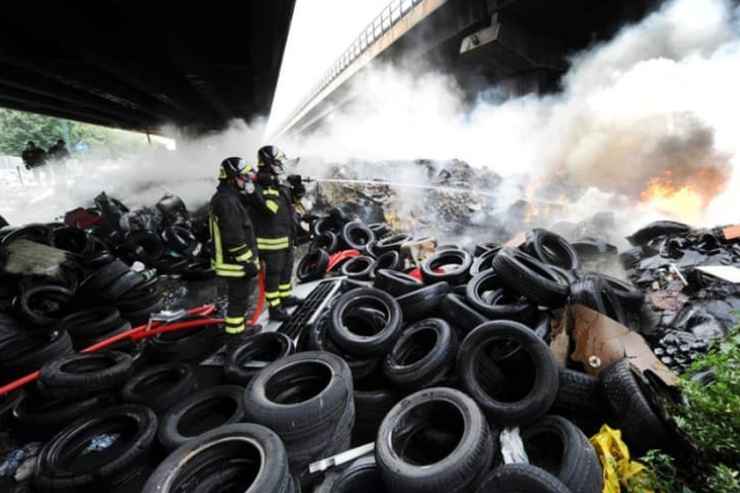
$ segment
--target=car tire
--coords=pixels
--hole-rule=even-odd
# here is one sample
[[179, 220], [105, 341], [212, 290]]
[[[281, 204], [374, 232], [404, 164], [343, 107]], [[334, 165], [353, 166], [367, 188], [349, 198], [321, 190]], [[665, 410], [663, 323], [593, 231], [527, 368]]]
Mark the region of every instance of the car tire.
[[409, 321], [415, 321], [420, 320], [429, 316], [438, 308], [444, 297], [448, 295], [450, 291], [450, 285], [446, 282], [442, 281], [437, 283], [425, 286], [398, 297], [396, 299], [402, 311], [404, 320]]
[[48, 363], [41, 368], [39, 379], [42, 384], [49, 389], [60, 390], [69, 388], [82, 391], [93, 392], [122, 386], [131, 375], [133, 360], [131, 356], [122, 352], [105, 350], [93, 353], [81, 353], [69, 355]]
[[[506, 426], [515, 426], [528, 424], [545, 415], [549, 410], [556, 397], [558, 386], [558, 368], [550, 348], [526, 326], [512, 321], [492, 321], [479, 326], [465, 338], [458, 353], [457, 368], [460, 380], [467, 393], [474, 399], [493, 422]], [[481, 376], [483, 364], [493, 364], [497, 369], [506, 368], [505, 376], [514, 375], [516, 380], [507, 378], [507, 386], [491, 385]], [[490, 357], [494, 351], [500, 352]]]
[[221, 385], [201, 390], [178, 402], [162, 415], [159, 426], [158, 433], [159, 441], [167, 450], [171, 451], [207, 432], [222, 426], [245, 421], [245, 415], [243, 395], [243, 387], [235, 385]]
[[248, 367], [249, 362], [259, 361], [268, 364], [293, 354], [295, 350], [294, 342], [286, 334], [275, 332], [264, 332], [253, 336], [247, 339], [239, 346], [227, 354], [224, 364], [224, 375], [226, 382], [246, 386], [263, 367]]
[[[485, 479], [476, 493], [486, 493], [490, 492], [503, 493], [572, 493], [562, 482], [542, 469], [528, 464], [515, 464], [502, 465], [493, 470]], [[592, 493], [600, 493], [596, 491]]]
[[367, 456], [357, 459], [343, 468], [331, 471], [325, 475], [324, 480], [314, 489], [313, 493], [355, 493], [362, 492], [383, 493], [387, 492], [374, 456]]
[[492, 263], [494, 271], [500, 276], [504, 287], [508, 287], [523, 296], [542, 306], [555, 307], [563, 306], [569, 293], [568, 286], [562, 278], [553, 272], [543, 263], [521, 251], [505, 247], [495, 256]]
[[462, 339], [475, 328], [489, 320], [488, 318], [471, 307], [463, 296], [453, 293], [451, 293], [444, 297], [439, 306], [439, 311], [442, 317], [458, 331], [458, 339]]
[[380, 269], [376, 271], [376, 275], [373, 286], [376, 288], [386, 292], [394, 297], [398, 297], [423, 287], [423, 284], [418, 279], [398, 271], [385, 269]]
[[[536, 306], [522, 298], [512, 295], [501, 287], [501, 282], [495, 271], [489, 270], [477, 275], [468, 282], [466, 289], [466, 299], [470, 306], [490, 319], [501, 319], [523, 321], [528, 321], [536, 310]], [[487, 290], [493, 293], [484, 301], [484, 294]]]
[[528, 236], [527, 241], [527, 249], [530, 254], [545, 264], [556, 266], [566, 270], [575, 270], [580, 268], [580, 261], [577, 253], [571, 244], [564, 238], [556, 233], [539, 228], [534, 228]]
[[213, 325], [177, 331], [158, 334], [149, 339], [145, 351], [147, 357], [154, 361], [163, 363], [176, 362], [199, 362], [217, 351], [223, 344], [224, 337], [223, 325]]
[[393, 493], [453, 493], [471, 491], [476, 488], [491, 464], [494, 450], [494, 438], [482, 412], [472, 399], [458, 390], [441, 387], [424, 389], [405, 398], [392, 408], [381, 424], [375, 446], [376, 458], [383, 480], [388, 490]]
[[[422, 279], [425, 284], [431, 284], [444, 281], [453, 286], [463, 284], [469, 279], [472, 262], [472, 256], [466, 251], [459, 249], [451, 249], [447, 250], [439, 251], [424, 261], [421, 267], [421, 271]], [[441, 273], [436, 270], [444, 266], [455, 266], [450, 270], [445, 270]]]
[[359, 221], [353, 221], [344, 225], [342, 232], [342, 238], [349, 248], [361, 251], [365, 251], [367, 245], [375, 240], [375, 235], [365, 224]]
[[340, 268], [341, 275], [345, 276], [350, 279], [360, 281], [365, 281], [370, 280], [375, 269], [375, 260], [368, 256], [362, 255], [353, 258], [343, 263], [341, 269]]
[[147, 367], [132, 376], [124, 386], [121, 392], [121, 397], [124, 402], [144, 405], [152, 409], [158, 414], [164, 413], [174, 405], [192, 394], [198, 388], [192, 366], [182, 363], [172, 363], [170, 364], [158, 365]]
[[303, 256], [298, 265], [296, 274], [299, 281], [303, 283], [309, 282], [323, 278], [326, 273], [329, 261], [329, 254], [324, 249], [318, 249], [309, 252]]

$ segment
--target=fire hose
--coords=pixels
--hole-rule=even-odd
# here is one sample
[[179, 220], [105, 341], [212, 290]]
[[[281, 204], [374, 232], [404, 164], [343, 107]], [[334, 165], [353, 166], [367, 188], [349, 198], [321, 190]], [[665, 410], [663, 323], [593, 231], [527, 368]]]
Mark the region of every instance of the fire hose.
[[[96, 352], [109, 347], [114, 344], [125, 340], [138, 341], [164, 333], [186, 330], [201, 327], [223, 324], [223, 319], [210, 317], [217, 308], [212, 304], [208, 304], [182, 311], [177, 313], [176, 319], [170, 319], [163, 323], [157, 320], [157, 314], [153, 314], [148, 323], [133, 328], [99, 342], [80, 351], [82, 353]], [[39, 379], [40, 371], [36, 371], [0, 387], [0, 396], [5, 395]], [[257, 305], [253, 314], [249, 321], [250, 325], [254, 325], [264, 309], [265, 299], [264, 270], [261, 270], [259, 276], [259, 291]], [[183, 320], [181, 319], [199, 317], [194, 320]]]

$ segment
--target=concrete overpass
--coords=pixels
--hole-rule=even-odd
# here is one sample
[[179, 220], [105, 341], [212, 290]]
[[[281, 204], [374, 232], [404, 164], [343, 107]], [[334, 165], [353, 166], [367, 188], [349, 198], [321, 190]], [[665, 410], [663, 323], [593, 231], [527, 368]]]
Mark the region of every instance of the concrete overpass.
[[395, 62], [423, 70], [424, 66], [442, 69], [453, 76], [472, 99], [483, 88], [496, 84], [513, 94], [556, 90], [560, 78], [567, 68], [567, 56], [613, 34], [625, 23], [638, 20], [661, 0], [489, 0], [393, 0], [360, 34], [286, 120], [278, 128], [274, 137], [309, 133], [319, 128], [327, 115], [352, 103], [357, 96], [352, 83], [371, 63]]
[[198, 132], [220, 129], [232, 118], [250, 119], [256, 116], [269, 114], [296, 0], [188, 2], [126, 0], [82, 0], [73, 2], [5, 1], [0, 19], [0, 106], [103, 125], [141, 131], [154, 131], [163, 124], [171, 123]]

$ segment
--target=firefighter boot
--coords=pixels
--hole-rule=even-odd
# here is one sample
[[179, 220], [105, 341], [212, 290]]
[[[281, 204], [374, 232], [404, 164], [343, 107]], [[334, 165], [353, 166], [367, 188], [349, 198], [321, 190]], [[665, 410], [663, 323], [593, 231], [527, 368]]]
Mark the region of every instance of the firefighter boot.
[[276, 321], [281, 322], [286, 321], [291, 317], [282, 305], [275, 307], [271, 307], [269, 310], [269, 317], [270, 321]]

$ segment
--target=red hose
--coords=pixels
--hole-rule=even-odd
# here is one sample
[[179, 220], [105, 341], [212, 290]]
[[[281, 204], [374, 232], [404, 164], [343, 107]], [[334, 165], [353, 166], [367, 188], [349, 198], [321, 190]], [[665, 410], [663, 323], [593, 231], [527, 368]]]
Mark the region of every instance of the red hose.
[[260, 316], [264, 309], [265, 303], [265, 270], [264, 268], [259, 271], [258, 284], [259, 288], [257, 304], [253, 315], [249, 322], [250, 325], [255, 325]]

